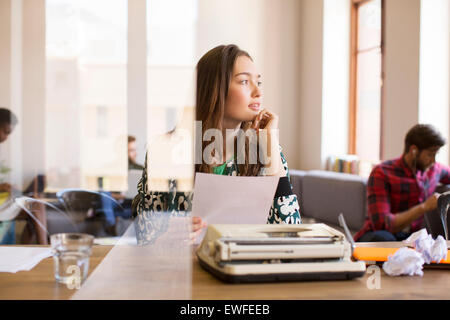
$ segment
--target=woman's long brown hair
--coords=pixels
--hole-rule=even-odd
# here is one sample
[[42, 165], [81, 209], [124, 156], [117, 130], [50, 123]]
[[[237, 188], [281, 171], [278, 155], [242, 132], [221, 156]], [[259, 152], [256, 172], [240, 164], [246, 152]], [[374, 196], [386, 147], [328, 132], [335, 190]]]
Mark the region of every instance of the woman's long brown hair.
[[[253, 60], [248, 53], [242, 50], [236, 45], [222, 45], [214, 48], [207, 52], [199, 61], [197, 65], [196, 111], [196, 120], [201, 121], [202, 127], [202, 137], [206, 130], [213, 128], [222, 131], [222, 125], [224, 116], [226, 100], [235, 62], [239, 56], [245, 56]], [[242, 176], [258, 176], [262, 165], [258, 160], [256, 164], [249, 164], [249, 143], [248, 138], [245, 138], [245, 162], [242, 164], [238, 164], [238, 174]], [[203, 152], [209, 142], [202, 140], [202, 162], [195, 165], [195, 172], [213, 173], [213, 167], [203, 161]], [[250, 123], [242, 122], [241, 127], [245, 132], [250, 126]], [[237, 150], [236, 140], [234, 150]]]

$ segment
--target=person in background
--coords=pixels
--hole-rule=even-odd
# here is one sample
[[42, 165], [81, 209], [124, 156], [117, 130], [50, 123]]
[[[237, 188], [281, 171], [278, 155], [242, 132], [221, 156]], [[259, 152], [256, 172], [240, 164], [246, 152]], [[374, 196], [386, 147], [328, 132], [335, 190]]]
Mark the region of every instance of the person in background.
[[[18, 122], [17, 118], [14, 113], [9, 110], [5, 108], [0, 108], [0, 143], [2, 143], [6, 141], [11, 133]], [[2, 182], [4, 183], [0, 183], [0, 192], [10, 192], [11, 190], [11, 184], [10, 184], [6, 182]]]
[[[132, 199], [128, 198], [124, 192], [119, 192], [99, 191], [102, 195], [101, 202], [102, 200], [102, 208], [104, 212], [106, 221], [106, 228], [108, 232], [114, 234], [117, 229], [115, 227], [118, 221], [117, 217], [120, 217], [126, 220], [131, 218], [131, 211]], [[128, 174], [133, 170], [142, 170], [145, 168], [141, 165], [136, 162], [137, 155], [136, 140], [135, 136], [128, 135], [128, 145], [127, 149], [128, 159]], [[137, 191], [137, 182], [134, 186], [131, 185], [127, 188], [133, 188]]]
[[[0, 143], [4, 143], [12, 132], [17, 124], [18, 120], [15, 114], [9, 110], [5, 108], [0, 108]], [[15, 244], [15, 225], [14, 221], [0, 221], [0, 244]], [[5, 197], [1, 197], [0, 201], [0, 205], [4, 203], [8, 199], [10, 194], [11, 194], [12, 188], [11, 184], [7, 182], [2, 182], [0, 185], [0, 194], [5, 195]]]
[[[145, 166], [138, 164], [136, 160], [137, 156], [136, 139], [134, 136], [128, 135], [128, 173], [129, 175], [131, 170], [143, 170]], [[132, 199], [127, 198], [125, 194], [117, 192], [112, 192], [111, 196], [120, 203], [126, 212], [126, 217], [130, 218], [131, 214], [130, 212], [131, 208], [131, 203]], [[137, 191], [137, 183], [133, 186], [129, 186], [127, 187], [132, 188]]]
[[136, 142], [136, 138], [133, 136], [129, 135], [128, 138], [128, 169], [130, 170], [134, 169], [135, 170], [143, 170], [144, 166], [141, 165], [136, 162], [137, 155]]
[[386, 161], [374, 167], [369, 177], [367, 189], [368, 215], [362, 228], [354, 237], [355, 241], [365, 242], [380, 241], [398, 241], [406, 239], [410, 234], [422, 228], [424, 214], [437, 208], [437, 202], [438, 194], [434, 192], [438, 183], [450, 184], [450, 167], [435, 162], [436, 154], [445, 143], [444, 139], [441, 135], [433, 126], [424, 124], [417, 124], [410, 129], [405, 137], [403, 154], [398, 158]]
[[[18, 210], [17, 218], [24, 219], [28, 219], [20, 239], [20, 243], [26, 244], [35, 243], [43, 245], [48, 244], [47, 231], [46, 229], [47, 225], [45, 206], [39, 203], [34, 203], [32, 209], [35, 219], [30, 218], [26, 212], [14, 204], [12, 194], [22, 194], [22, 192], [13, 187], [9, 182], [2, 182], [0, 185], [0, 194], [7, 196], [0, 197], [0, 206], [3, 204], [2, 210]], [[8, 138], [18, 123], [18, 118], [13, 112], [5, 108], [0, 108], [0, 143], [4, 143]], [[15, 244], [15, 221], [0, 221], [0, 244]], [[40, 185], [44, 188], [45, 180], [45, 176], [36, 176], [23, 194], [30, 197], [39, 197], [37, 193]]]

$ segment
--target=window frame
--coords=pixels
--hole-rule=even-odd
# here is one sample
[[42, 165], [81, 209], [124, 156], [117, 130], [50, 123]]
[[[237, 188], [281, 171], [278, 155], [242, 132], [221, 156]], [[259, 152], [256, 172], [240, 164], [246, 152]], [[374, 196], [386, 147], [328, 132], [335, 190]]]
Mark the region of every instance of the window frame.
[[[357, 140], [356, 134], [357, 130], [357, 116], [358, 112], [357, 93], [357, 81], [358, 67], [357, 63], [358, 53], [358, 11], [362, 5], [373, 1], [375, 0], [352, 0], [351, 9], [350, 46], [350, 82], [349, 105], [349, 126], [348, 149], [348, 154], [357, 154], [356, 146]], [[384, 156], [383, 140], [384, 134], [383, 126], [384, 104], [385, 106], [384, 99], [385, 59], [385, 0], [381, 0], [381, 38], [380, 42], [381, 60], [381, 77], [380, 100], [380, 135], [379, 158], [383, 160]]]

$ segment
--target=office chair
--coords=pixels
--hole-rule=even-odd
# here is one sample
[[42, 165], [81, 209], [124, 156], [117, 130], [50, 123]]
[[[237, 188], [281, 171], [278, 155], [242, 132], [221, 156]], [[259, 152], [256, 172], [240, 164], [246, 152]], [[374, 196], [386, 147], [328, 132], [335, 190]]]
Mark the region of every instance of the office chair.
[[[56, 233], [69, 232], [79, 232], [76, 225], [71, 220], [67, 213], [63, 210], [55, 205], [43, 200], [23, 196], [14, 198], [14, 203], [22, 210], [26, 213], [29, 218], [33, 223], [31, 224], [26, 224], [29, 229], [25, 232], [30, 232], [37, 235], [40, 234], [45, 233], [47, 237], [47, 242], [49, 236]], [[39, 241], [43, 239], [37, 239], [37, 243], [45, 244]], [[32, 224], [34, 226], [34, 230], [30, 230]]]
[[80, 232], [91, 234], [97, 237], [103, 237], [118, 236], [115, 228], [116, 222], [116, 211], [124, 211], [123, 207], [113, 198], [107, 194], [99, 192], [80, 189], [65, 189], [58, 192], [56, 195], [58, 199], [64, 207], [66, 212], [70, 216], [72, 221], [76, 224]]

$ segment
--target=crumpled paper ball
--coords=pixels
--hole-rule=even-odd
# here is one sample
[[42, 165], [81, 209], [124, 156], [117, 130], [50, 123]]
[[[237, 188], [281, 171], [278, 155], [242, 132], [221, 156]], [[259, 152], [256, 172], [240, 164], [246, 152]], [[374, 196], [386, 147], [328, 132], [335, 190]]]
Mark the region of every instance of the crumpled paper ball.
[[413, 246], [415, 250], [405, 247], [400, 249], [393, 255], [389, 257], [387, 261], [383, 265], [383, 269], [387, 274], [392, 276], [407, 275], [423, 275], [423, 264], [425, 263], [429, 264], [432, 262], [439, 263], [447, 257], [447, 244], [445, 240], [442, 236], [438, 236], [435, 241], [427, 232], [426, 229], [422, 229], [412, 234], [409, 238], [403, 241], [404, 245]]
[[442, 236], [438, 236], [435, 241], [432, 236], [428, 234], [425, 228], [412, 234], [407, 239], [402, 242], [409, 246], [413, 246], [416, 251], [420, 252], [423, 256], [425, 263], [429, 264], [433, 262], [439, 263], [441, 260], [446, 259], [447, 255], [447, 245], [445, 240]]
[[407, 275], [411, 276], [416, 275], [422, 276], [423, 274], [422, 267], [423, 269], [424, 260], [421, 253], [409, 248], [404, 247], [396, 251], [394, 255], [389, 256], [387, 261], [383, 264], [383, 269], [388, 275], [392, 276]]
[[431, 251], [430, 256], [431, 254], [431, 260], [436, 262], [437, 263], [438, 263], [447, 258], [448, 249], [447, 248], [447, 243], [445, 239], [440, 235], [436, 238], [436, 239], [432, 247], [431, 246]]

